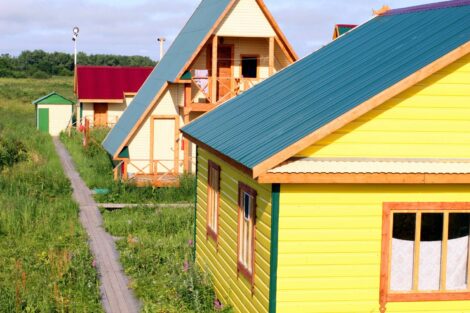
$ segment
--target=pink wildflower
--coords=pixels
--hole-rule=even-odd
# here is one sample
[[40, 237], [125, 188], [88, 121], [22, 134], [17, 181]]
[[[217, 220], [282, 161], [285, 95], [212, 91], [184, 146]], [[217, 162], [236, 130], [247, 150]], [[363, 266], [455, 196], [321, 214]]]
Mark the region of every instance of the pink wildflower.
[[183, 271], [186, 272], [189, 270], [190, 266], [188, 261], [186, 259], [184, 262]]

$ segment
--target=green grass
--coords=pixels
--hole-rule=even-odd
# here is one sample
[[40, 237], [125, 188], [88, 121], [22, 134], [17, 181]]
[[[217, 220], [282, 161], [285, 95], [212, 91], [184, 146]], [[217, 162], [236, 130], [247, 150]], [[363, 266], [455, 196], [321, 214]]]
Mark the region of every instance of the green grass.
[[72, 99], [73, 82], [72, 78], [54, 78], [46, 80], [24, 79], [0, 79], [0, 141], [2, 145], [0, 151], [0, 312], [102, 312], [96, 272], [92, 265], [93, 260], [88, 248], [86, 236], [78, 221], [78, 209], [71, 197], [71, 186], [64, 173], [50, 137], [35, 130], [35, 112], [31, 101], [52, 91], [56, 91]]
[[230, 308], [215, 310], [214, 305], [215, 296], [210, 278], [192, 264], [193, 209], [188, 208], [168, 209], [156, 210], [148, 207], [110, 211], [103, 211], [104, 225], [112, 235], [122, 238], [116, 242], [121, 255], [121, 261], [126, 272], [132, 279], [132, 285], [137, 295], [144, 303], [143, 312], [174, 313], [188, 313], [231, 312]]
[[194, 176], [190, 175], [185, 175], [181, 177], [180, 188], [173, 188], [137, 187], [129, 183], [115, 182], [113, 178], [113, 164], [106, 151], [102, 148], [101, 144], [108, 131], [106, 128], [97, 128], [90, 131], [90, 145], [86, 148], [82, 147], [83, 134], [73, 130], [70, 137], [64, 133], [61, 135], [61, 139], [70, 153], [82, 178], [83, 178], [90, 189], [101, 188], [109, 189], [109, 193], [105, 195], [95, 195], [95, 199], [99, 202], [104, 203], [169, 203], [190, 202], [194, 201]]

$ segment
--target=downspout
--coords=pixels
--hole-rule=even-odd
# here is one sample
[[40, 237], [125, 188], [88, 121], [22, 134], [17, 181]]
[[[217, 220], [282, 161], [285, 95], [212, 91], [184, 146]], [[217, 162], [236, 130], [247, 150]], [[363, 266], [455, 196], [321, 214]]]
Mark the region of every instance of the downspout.
[[278, 248], [279, 226], [279, 219], [280, 197], [280, 184], [272, 184], [272, 195], [271, 206], [272, 210], [271, 215], [271, 235], [270, 258], [270, 275], [269, 298], [269, 313], [276, 313], [277, 299], [277, 279], [278, 257]]
[[197, 222], [197, 194], [198, 174], [198, 147], [196, 147], [196, 168], [195, 172], [194, 189], [194, 221], [193, 240], [193, 262], [197, 261], [196, 260], [196, 242]]

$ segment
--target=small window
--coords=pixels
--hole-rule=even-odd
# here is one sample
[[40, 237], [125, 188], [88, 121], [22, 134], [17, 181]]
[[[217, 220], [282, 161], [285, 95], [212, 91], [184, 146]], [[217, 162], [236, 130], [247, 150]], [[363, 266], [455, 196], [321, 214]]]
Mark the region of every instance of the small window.
[[242, 77], [245, 78], [257, 78], [258, 61], [258, 57], [256, 56], [242, 56], [241, 60], [242, 66]]
[[469, 239], [470, 203], [385, 203], [384, 208], [384, 234], [382, 246], [383, 252], [382, 266], [381, 299], [382, 307], [386, 302], [415, 301], [427, 301], [438, 300], [444, 296], [448, 299], [470, 299], [470, 293], [467, 297], [461, 293], [468, 293], [470, 288], [469, 281], [470, 277], [469, 268]]
[[208, 176], [207, 209], [207, 235], [217, 241], [218, 231], [219, 204], [220, 194], [220, 166], [210, 160], [209, 159], [208, 166]]
[[254, 247], [256, 211], [256, 191], [250, 187], [242, 183], [239, 183], [239, 209], [238, 232], [238, 249], [237, 253], [238, 257], [238, 272], [241, 273], [253, 284], [254, 265], [254, 253], [255, 247]]

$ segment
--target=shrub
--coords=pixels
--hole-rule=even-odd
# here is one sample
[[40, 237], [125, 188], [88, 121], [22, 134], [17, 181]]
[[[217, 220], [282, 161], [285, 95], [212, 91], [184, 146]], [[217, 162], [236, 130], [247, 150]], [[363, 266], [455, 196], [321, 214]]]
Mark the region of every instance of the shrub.
[[36, 71], [32, 74], [32, 78], [39, 79], [45, 79], [50, 78], [50, 75], [43, 71], [39, 70], [37, 71]]
[[27, 159], [27, 151], [26, 147], [22, 142], [15, 139], [9, 139], [0, 137], [0, 170], [5, 167], [14, 165], [16, 163]]

